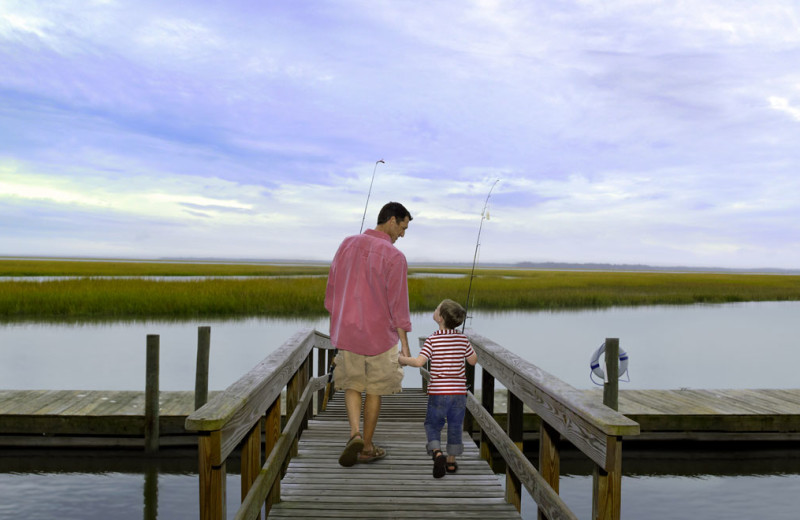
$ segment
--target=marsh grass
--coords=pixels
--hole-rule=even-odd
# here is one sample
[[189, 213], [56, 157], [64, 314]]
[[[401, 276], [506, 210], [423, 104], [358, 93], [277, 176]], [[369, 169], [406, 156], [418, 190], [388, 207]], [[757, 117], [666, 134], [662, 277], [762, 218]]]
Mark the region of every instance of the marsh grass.
[[0, 284], [0, 317], [11, 318], [78, 318], [187, 317], [270, 316], [311, 316], [323, 313], [323, 301], [326, 278], [300, 278], [229, 280], [220, 279], [178, 282], [166, 282], [130, 279], [114, 280], [90, 278], [47, 282], [4, 282]]
[[226, 263], [199, 262], [139, 261], [36, 260], [24, 259], [0, 259], [0, 277], [73, 276], [97, 277], [102, 276], [271, 276], [327, 275], [328, 265], [302, 264], [275, 264], [236, 262]]
[[[80, 276], [84, 278], [55, 281], [0, 281], [0, 319], [18, 319], [243, 317], [250, 316], [317, 317], [326, 315], [323, 303], [327, 278], [313, 275], [327, 274], [327, 267], [225, 264], [168, 264], [96, 262], [12, 262], [0, 260], [0, 273], [6, 276]], [[473, 281], [470, 308], [492, 311], [597, 308], [614, 306], [800, 300], [800, 276], [733, 274], [499, 270], [479, 269]], [[458, 278], [428, 277], [408, 279], [411, 311], [430, 311], [445, 297], [465, 302], [469, 280], [469, 269], [431, 269], [413, 268], [412, 273], [463, 274]], [[92, 276], [255, 276], [250, 279], [201, 278], [190, 281], [164, 281], [96, 278]]]

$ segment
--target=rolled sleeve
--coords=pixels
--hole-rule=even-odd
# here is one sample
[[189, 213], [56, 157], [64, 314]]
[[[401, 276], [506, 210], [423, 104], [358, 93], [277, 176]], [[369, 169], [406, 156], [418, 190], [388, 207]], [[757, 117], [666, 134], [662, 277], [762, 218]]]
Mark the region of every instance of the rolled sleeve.
[[389, 269], [389, 278], [387, 286], [387, 291], [389, 299], [389, 306], [393, 328], [399, 328], [409, 332], [411, 331], [411, 323], [409, 305], [408, 287], [407, 278], [407, 263], [405, 258], [401, 258]]

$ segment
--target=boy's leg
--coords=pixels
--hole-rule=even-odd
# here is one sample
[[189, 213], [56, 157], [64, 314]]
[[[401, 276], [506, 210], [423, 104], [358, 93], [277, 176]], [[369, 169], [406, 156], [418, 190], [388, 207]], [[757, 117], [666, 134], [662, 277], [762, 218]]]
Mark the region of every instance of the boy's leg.
[[424, 424], [427, 438], [426, 450], [429, 455], [433, 455], [434, 451], [441, 450], [441, 431], [444, 425], [446, 418], [446, 411], [443, 405], [443, 396], [433, 395], [428, 396], [428, 403], [425, 422]]
[[466, 399], [466, 395], [451, 395], [449, 401], [447, 411], [447, 447], [448, 461], [452, 462], [455, 461], [455, 457], [462, 454], [464, 449], [463, 440], [463, 424], [465, 416]]

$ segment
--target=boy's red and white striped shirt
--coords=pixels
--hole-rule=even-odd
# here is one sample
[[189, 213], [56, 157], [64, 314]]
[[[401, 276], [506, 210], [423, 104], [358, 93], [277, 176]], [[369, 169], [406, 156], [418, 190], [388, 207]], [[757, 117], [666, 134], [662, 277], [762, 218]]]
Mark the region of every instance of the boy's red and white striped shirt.
[[430, 360], [430, 369], [431, 379], [428, 386], [428, 394], [447, 395], [467, 394], [466, 383], [465, 358], [475, 354], [474, 350], [466, 336], [453, 329], [438, 330], [426, 339], [420, 353]]

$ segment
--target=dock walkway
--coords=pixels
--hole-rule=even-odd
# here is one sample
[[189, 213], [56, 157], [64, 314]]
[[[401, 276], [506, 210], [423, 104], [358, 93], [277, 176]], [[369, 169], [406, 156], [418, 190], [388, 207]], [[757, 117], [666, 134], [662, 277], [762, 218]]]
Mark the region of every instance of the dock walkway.
[[477, 445], [464, 433], [465, 452], [459, 459], [458, 472], [437, 480], [432, 477], [432, 461], [425, 451], [426, 437], [423, 425], [426, 407], [426, 397], [420, 389], [406, 389], [400, 394], [384, 397], [381, 414], [374, 442], [387, 450], [387, 456], [377, 462], [345, 468], [338, 464], [338, 457], [349, 435], [349, 431], [342, 392], [336, 394], [325, 411], [309, 422], [309, 426], [300, 437], [298, 455], [293, 457], [281, 482], [281, 502], [273, 506], [269, 514], [269, 519], [306, 518], [472, 518], [519, 519], [521, 515], [504, 499], [503, 476], [494, 474], [487, 462], [481, 459]]

